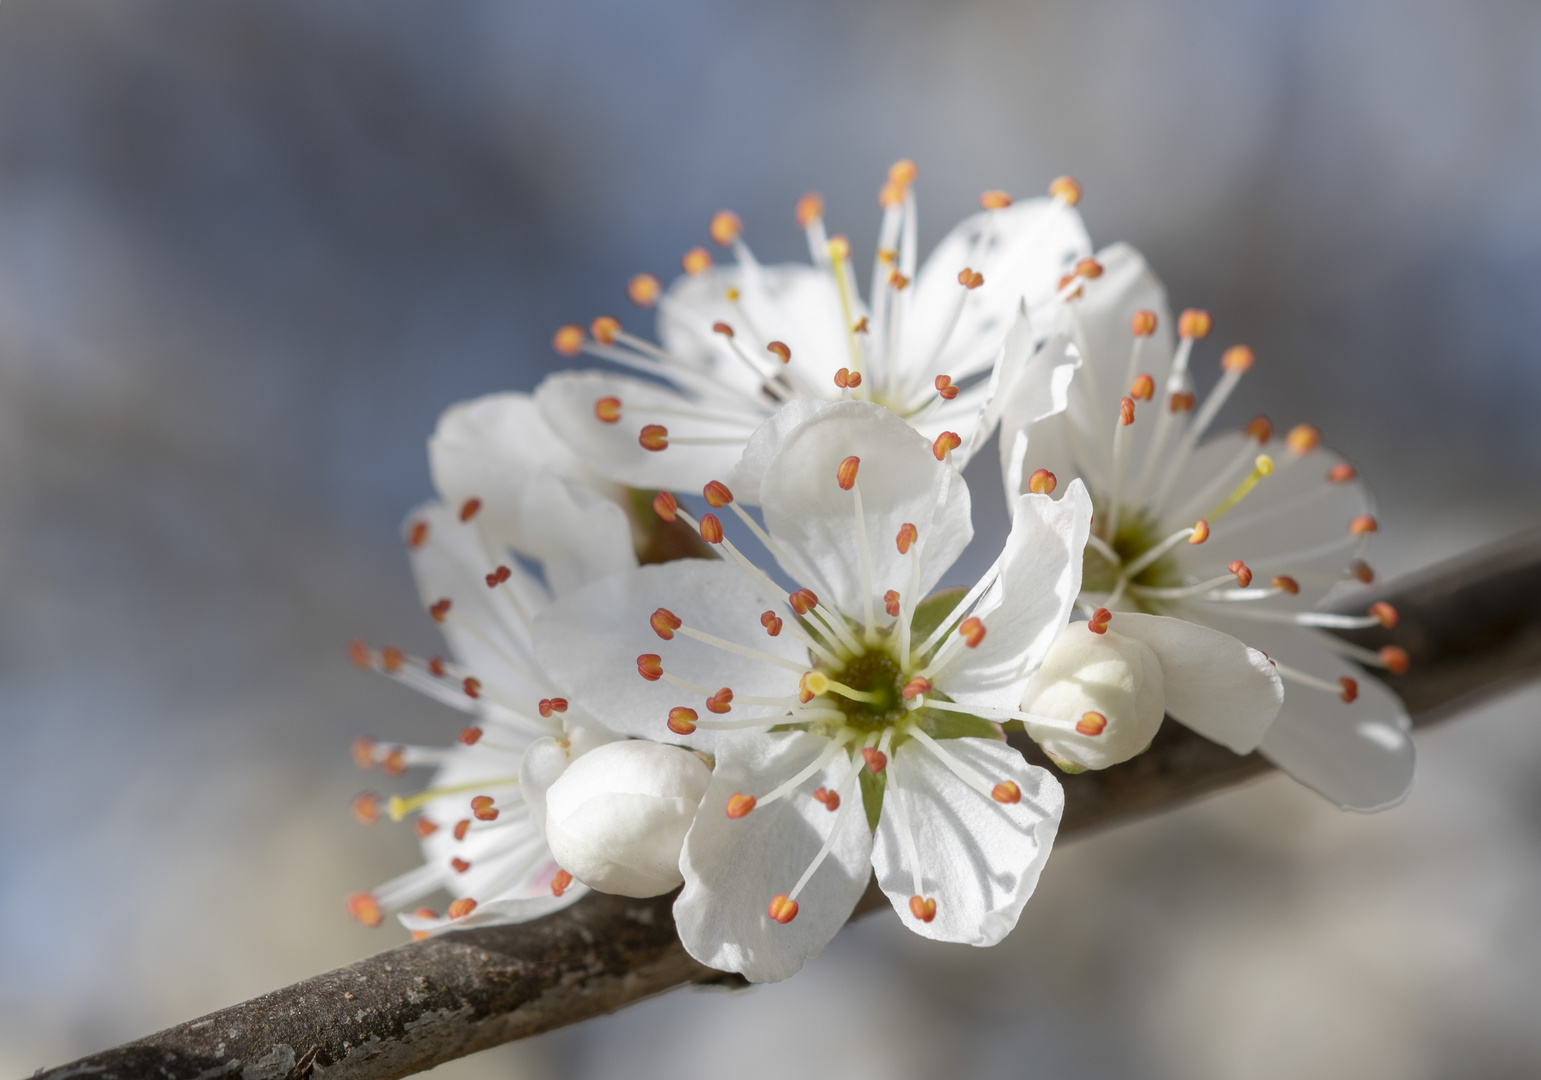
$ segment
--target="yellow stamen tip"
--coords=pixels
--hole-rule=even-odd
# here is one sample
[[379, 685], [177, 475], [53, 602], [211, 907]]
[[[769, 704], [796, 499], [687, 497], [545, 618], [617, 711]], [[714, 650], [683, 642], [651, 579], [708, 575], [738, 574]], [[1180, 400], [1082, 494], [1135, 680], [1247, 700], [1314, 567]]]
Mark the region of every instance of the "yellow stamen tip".
[[387, 806], [387, 812], [392, 821], [400, 822], [410, 810], [407, 800], [398, 795], [393, 795], [389, 800]]
[[1255, 461], [1255, 468], [1260, 475], [1265, 477], [1271, 475], [1274, 470], [1274, 463], [1271, 457], [1265, 454], [1257, 457]]

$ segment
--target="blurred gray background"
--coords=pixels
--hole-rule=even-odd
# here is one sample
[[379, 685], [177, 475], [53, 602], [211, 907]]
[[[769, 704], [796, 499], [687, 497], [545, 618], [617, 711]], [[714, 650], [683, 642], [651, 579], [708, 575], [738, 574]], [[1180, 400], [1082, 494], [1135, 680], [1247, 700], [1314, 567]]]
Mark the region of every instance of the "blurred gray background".
[[[341, 897], [410, 866], [415, 846], [407, 831], [354, 826], [346, 803], [364, 785], [346, 753], [354, 733], [445, 742], [456, 720], [345, 662], [349, 636], [432, 648], [395, 535], [398, 519], [429, 491], [423, 444], [440, 409], [471, 394], [533, 386], [553, 365], [552, 328], [612, 311], [639, 324], [621, 289], [633, 271], [669, 274], [720, 206], [736, 208], [762, 258], [799, 255], [792, 203], [814, 187], [861, 250], [876, 238], [875, 191], [895, 157], [917, 159], [924, 247], [993, 187], [1034, 195], [1062, 171], [1080, 178], [1093, 237], [1134, 241], [1164, 275], [1176, 304], [1210, 308], [1219, 346], [1246, 340], [1260, 356], [1227, 415], [1315, 422], [1369, 474], [1382, 502], [1376, 568], [1393, 576], [1541, 521], [1541, 7], [1528, 3], [1075, 0], [1071, 2], [530, 4], [489, 0], [176, 3], [7, 0], [0, 8], [0, 1072], [17, 1076], [234, 1002], [405, 939], [347, 923]], [[1281, 778], [1060, 849], [1013, 938], [990, 952], [926, 944], [882, 914], [847, 932], [795, 981], [741, 994], [690, 992], [438, 1070], [453, 1078], [708, 1077], [1515, 1078], [1541, 1075], [1541, 693], [1529, 690], [1423, 736], [1420, 781], [1405, 806], [1374, 818], [1341, 814]], [[981, 532], [1000, 524], [988, 464], [975, 477]]]

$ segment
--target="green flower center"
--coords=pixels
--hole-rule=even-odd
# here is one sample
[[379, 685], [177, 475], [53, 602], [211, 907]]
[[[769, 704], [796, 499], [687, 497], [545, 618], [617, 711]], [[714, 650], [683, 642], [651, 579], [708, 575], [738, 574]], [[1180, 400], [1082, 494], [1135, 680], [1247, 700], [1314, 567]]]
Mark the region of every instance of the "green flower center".
[[904, 683], [904, 677], [899, 664], [889, 652], [880, 648], [874, 648], [847, 661], [842, 670], [828, 673], [849, 688], [875, 696], [872, 702], [859, 701], [836, 694], [830, 694], [830, 701], [844, 714], [846, 726], [865, 732], [880, 731], [896, 725], [908, 715], [901, 694]]

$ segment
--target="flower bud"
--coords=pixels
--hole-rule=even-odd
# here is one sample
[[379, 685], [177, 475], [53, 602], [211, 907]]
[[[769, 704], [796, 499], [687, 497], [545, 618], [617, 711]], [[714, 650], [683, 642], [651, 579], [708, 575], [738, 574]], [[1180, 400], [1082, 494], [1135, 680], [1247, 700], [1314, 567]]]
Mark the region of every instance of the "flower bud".
[[1066, 772], [1105, 768], [1136, 756], [1149, 746], [1164, 718], [1164, 676], [1154, 651], [1142, 642], [1118, 633], [1116, 615], [1103, 634], [1093, 634], [1085, 622], [1071, 623], [1059, 634], [1025, 693], [1022, 709], [1045, 722], [1026, 721], [1027, 732]]
[[577, 879], [601, 892], [645, 898], [667, 892], [684, 881], [678, 865], [684, 839], [712, 773], [697, 755], [677, 747], [641, 740], [625, 740], [606, 744], [576, 759], [546, 792], [546, 837], [558, 864]]

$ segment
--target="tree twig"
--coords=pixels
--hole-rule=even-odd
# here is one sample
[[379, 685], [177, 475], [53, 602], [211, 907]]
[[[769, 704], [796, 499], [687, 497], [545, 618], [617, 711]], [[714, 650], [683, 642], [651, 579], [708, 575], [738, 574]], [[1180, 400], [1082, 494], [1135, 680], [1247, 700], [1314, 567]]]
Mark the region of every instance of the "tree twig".
[[[529, 924], [454, 932], [393, 950], [39, 1075], [49, 1080], [88, 1076], [96, 1080], [208, 1080], [239, 1075], [244, 1080], [303, 1080], [311, 1075], [392, 1080], [486, 1048], [600, 1015], [680, 985], [737, 980], [692, 961], [677, 940], [671, 913], [673, 896], [636, 900], [593, 894], [564, 911]], [[1420, 726], [1446, 717], [1541, 672], [1541, 533], [1533, 533], [1449, 562], [1383, 593], [1402, 614], [1397, 628], [1343, 634], [1362, 646], [1399, 644], [1414, 661], [1406, 675], [1385, 677]], [[1146, 754], [1112, 769], [1062, 777], [1067, 797], [1061, 837], [1161, 810], [1265, 772], [1271, 767], [1257, 755], [1240, 757], [1169, 722]], [[858, 913], [887, 903], [870, 888]]]

